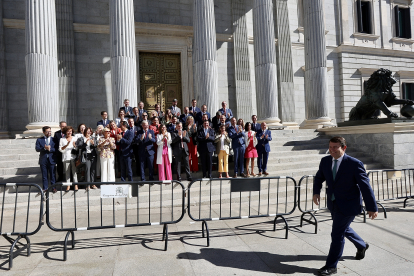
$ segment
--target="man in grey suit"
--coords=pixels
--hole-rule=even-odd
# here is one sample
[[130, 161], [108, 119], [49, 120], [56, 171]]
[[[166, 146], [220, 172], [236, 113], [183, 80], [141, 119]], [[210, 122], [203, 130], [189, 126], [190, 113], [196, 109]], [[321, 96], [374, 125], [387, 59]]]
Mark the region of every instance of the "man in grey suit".
[[181, 182], [181, 166], [183, 161], [184, 163], [185, 170], [186, 176], [188, 181], [193, 181], [190, 174], [189, 161], [189, 152], [187, 143], [189, 143], [190, 139], [187, 131], [182, 129], [182, 125], [181, 121], [176, 123], [176, 128], [171, 134], [172, 143], [171, 144], [173, 155], [173, 164], [177, 174], [177, 180]]
[[173, 105], [168, 109], [171, 109], [172, 113], [178, 117], [179, 118], [181, 114], [181, 110], [180, 109], [177, 105], [178, 104], [178, 100], [176, 99], [173, 100]]

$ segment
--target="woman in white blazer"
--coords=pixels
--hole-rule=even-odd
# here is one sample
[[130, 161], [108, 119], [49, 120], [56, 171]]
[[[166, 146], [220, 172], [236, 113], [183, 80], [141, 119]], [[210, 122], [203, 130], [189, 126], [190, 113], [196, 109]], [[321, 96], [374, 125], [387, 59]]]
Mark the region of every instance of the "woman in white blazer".
[[172, 142], [170, 133], [166, 131], [166, 127], [164, 124], [160, 124], [159, 128], [159, 132], [157, 136], [157, 146], [158, 144], [157, 153], [157, 160], [159, 179], [160, 181], [167, 180], [172, 180], [172, 173], [171, 169], [172, 157], [171, 141]]
[[[62, 131], [65, 137], [61, 138], [59, 142], [59, 150], [62, 154], [62, 161], [64, 165], [66, 178], [66, 182], [70, 182], [71, 170], [72, 169], [73, 182], [76, 183], [73, 190], [78, 191], [77, 180], [77, 174], [75, 162], [77, 155], [72, 153], [72, 149], [76, 149], [76, 143], [77, 139], [76, 136], [72, 136], [74, 129], [70, 126], [66, 126]], [[66, 192], [70, 190], [70, 186], [67, 186]]]

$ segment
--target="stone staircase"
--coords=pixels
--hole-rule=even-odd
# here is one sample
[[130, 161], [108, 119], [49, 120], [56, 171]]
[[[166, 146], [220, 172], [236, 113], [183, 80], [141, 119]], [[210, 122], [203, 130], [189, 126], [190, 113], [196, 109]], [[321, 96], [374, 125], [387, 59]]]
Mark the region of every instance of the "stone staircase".
[[[268, 171], [271, 176], [289, 176], [294, 178], [298, 181], [303, 175], [308, 175], [315, 174], [318, 168], [319, 162], [322, 157], [326, 156], [330, 137], [319, 133], [313, 130], [272, 130], [271, 152], [268, 163]], [[5, 139], [0, 141], [0, 182], [19, 183], [34, 183], [41, 184], [41, 175], [38, 163], [38, 154], [35, 150], [35, 139]], [[383, 169], [382, 165], [374, 162], [372, 158], [354, 148], [348, 148], [346, 153], [362, 161], [366, 166], [367, 170], [376, 169]], [[193, 179], [202, 178], [202, 172], [193, 173]], [[233, 162], [229, 164], [230, 175], [233, 176]], [[255, 161], [255, 171], [257, 174], [257, 165]], [[213, 176], [217, 177], [217, 172], [213, 172]], [[185, 174], [181, 175], [185, 180]]]

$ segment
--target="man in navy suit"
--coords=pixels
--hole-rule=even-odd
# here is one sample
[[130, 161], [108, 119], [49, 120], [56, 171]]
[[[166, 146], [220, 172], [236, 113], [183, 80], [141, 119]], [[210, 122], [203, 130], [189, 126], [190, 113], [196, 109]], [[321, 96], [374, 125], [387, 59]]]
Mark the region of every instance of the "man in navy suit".
[[186, 172], [187, 181], [192, 181], [189, 164], [189, 152], [187, 143], [189, 143], [190, 139], [188, 134], [186, 130], [183, 130], [182, 122], [177, 122], [176, 126], [176, 130], [171, 133], [171, 146], [173, 154], [173, 163], [175, 170], [177, 174], [177, 180], [181, 182], [181, 166], [184, 162], [185, 174]]
[[140, 162], [141, 174], [141, 181], [145, 181], [145, 163], [146, 161], [149, 171], [149, 180], [152, 181], [154, 180], [153, 173], [153, 167], [155, 150], [153, 145], [156, 141], [155, 136], [153, 131], [149, 129], [148, 121], [143, 121], [141, 124], [142, 129], [138, 131], [136, 138], [135, 136], [135, 141], [139, 147]]
[[265, 122], [261, 122], [261, 127], [259, 130], [256, 134], [257, 142], [258, 140], [256, 147], [258, 154], [257, 165], [259, 170], [259, 174], [257, 175], [261, 176], [263, 171], [263, 174], [267, 176], [268, 175], [267, 168], [267, 164], [270, 150], [271, 152], [269, 143], [272, 139], [271, 135], [271, 131], [267, 128], [267, 126]]
[[132, 145], [134, 137], [134, 129], [130, 130], [126, 121], [122, 121], [120, 126], [121, 130], [121, 134], [117, 135], [117, 140], [116, 144], [120, 146], [120, 151], [121, 173], [121, 181], [125, 181], [128, 173], [128, 180], [133, 182], [132, 175], [132, 165], [133, 149]]
[[146, 110], [144, 108], [144, 104], [141, 100], [138, 105], [138, 110], [134, 117], [135, 119], [135, 124], [138, 125], [138, 120], [139, 122], [143, 120], [142, 115], [144, 113], [148, 114]]
[[246, 145], [245, 144], [245, 138], [246, 136], [244, 131], [242, 127], [237, 125], [236, 124], [236, 119], [234, 116], [231, 120], [231, 125], [228, 129], [227, 131], [229, 135], [229, 136], [232, 140], [232, 144], [234, 164], [234, 174], [235, 172], [234, 178], [237, 178], [237, 174], [240, 173], [241, 176], [245, 177], [244, 170], [244, 157]]
[[213, 152], [215, 151], [215, 147], [213, 143], [215, 138], [215, 133], [213, 129], [209, 125], [209, 121], [204, 121], [203, 128], [199, 129], [197, 135], [198, 147], [198, 151], [201, 158], [202, 168], [203, 174], [203, 178], [212, 178], [212, 160]]
[[171, 107], [168, 108], [173, 112], [171, 113], [178, 117], [181, 115], [181, 109], [177, 106], [178, 102], [178, 100], [177, 99], [173, 99], [173, 103]]
[[57, 168], [58, 179], [55, 181], [60, 182], [64, 181], [63, 164], [62, 158], [62, 154], [59, 150], [59, 145], [60, 139], [64, 137], [66, 135], [62, 134], [62, 132], [63, 128], [67, 126], [67, 123], [65, 121], [61, 121], [59, 124], [60, 130], [56, 131], [54, 135], [55, 153], [55, 157]]
[[101, 115], [102, 119], [101, 120], [97, 122], [97, 126], [102, 125], [103, 125], [104, 128], [109, 128], [109, 124], [110, 120], [109, 121], [107, 111], [101, 111]]
[[197, 113], [201, 112], [201, 110], [198, 106], [197, 108], [197, 101], [196, 99], [192, 99], [192, 106], [189, 107], [189, 112], [194, 118], [195, 120]]
[[257, 117], [256, 115], [252, 115], [252, 121], [251, 130], [255, 132], [258, 132], [261, 128], [261, 124], [259, 123], [257, 123]]
[[209, 123], [210, 121], [211, 123], [211, 118], [210, 113], [207, 112], [207, 106], [205, 105], [204, 104], [201, 108], [201, 112], [198, 112], [196, 115], [195, 120], [198, 126], [203, 125], [203, 115], [207, 115]]
[[369, 247], [368, 243], [364, 242], [362, 239], [350, 226], [355, 216], [362, 212], [362, 202], [361, 193], [365, 203], [366, 209], [370, 218], [375, 219], [378, 213], [375, 197], [370, 185], [363, 163], [357, 159], [345, 154], [346, 147], [346, 140], [342, 137], [332, 137], [329, 143], [329, 150], [330, 156], [323, 157], [320, 163], [318, 171], [314, 179], [313, 190], [313, 200], [315, 204], [319, 205], [320, 201], [320, 191], [322, 187], [322, 183], [326, 180], [326, 187], [327, 205], [333, 219], [331, 237], [331, 243], [329, 253], [325, 265], [318, 271], [319, 275], [329, 275], [337, 273], [337, 264], [342, 255], [345, 242], [344, 237], [351, 241], [357, 248], [356, 259], [361, 261], [365, 256], [365, 252]]
[[223, 101], [222, 104], [222, 108], [220, 109], [219, 110], [220, 113], [226, 116], [226, 122], [229, 122], [233, 117], [233, 115], [231, 109], [229, 109], [228, 110], [226, 101]]
[[[51, 185], [55, 185], [55, 167], [56, 163], [55, 158], [55, 143], [51, 135], [51, 128], [48, 126], [44, 126], [42, 129], [44, 136], [36, 140], [35, 149], [38, 152], [40, 152], [39, 159], [39, 163], [41, 170], [42, 174], [43, 190], [46, 192], [48, 188], [48, 177], [50, 177], [50, 181]], [[56, 189], [53, 189], [54, 194], [56, 191]]]
[[176, 124], [178, 120], [177, 121], [177, 116], [173, 115], [172, 120], [169, 124], [167, 124], [166, 128], [168, 133], [169, 131], [170, 133], [174, 132], [176, 128]]
[[125, 99], [124, 102], [124, 106], [121, 107], [120, 110], [124, 110], [125, 114], [126, 119], [127, 118], [132, 117], [134, 117], [133, 109], [130, 105], [129, 107], [130, 102], [129, 99]]
[[181, 121], [184, 126], [186, 125], [186, 121], [189, 116], [191, 116], [191, 114], [189, 112], [189, 108], [186, 106], [184, 109], [184, 113], [179, 116], [180, 123]]

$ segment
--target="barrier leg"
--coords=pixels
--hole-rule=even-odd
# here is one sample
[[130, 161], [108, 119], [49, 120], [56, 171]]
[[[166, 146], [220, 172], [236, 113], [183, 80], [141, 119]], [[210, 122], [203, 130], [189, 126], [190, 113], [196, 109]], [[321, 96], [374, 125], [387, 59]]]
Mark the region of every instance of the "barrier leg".
[[[30, 250], [30, 239], [26, 236], [22, 235], [22, 236], [19, 235], [17, 239], [13, 239], [13, 238], [6, 236], [8, 235], [3, 235], [4, 238], [11, 244], [12, 244], [10, 249], [9, 252], [9, 270], [11, 269], [13, 265], [13, 261], [14, 257], [22, 251], [26, 249], [27, 249], [27, 256], [30, 256], [31, 251]], [[25, 238], [27, 243], [26, 245], [25, 245], [18, 241], [22, 238]], [[14, 253], [13, 254], [14, 248], [19, 249]], [[23, 246], [20, 248], [18, 247], [21, 246]], [[19, 246], [18, 245], [16, 244], [19, 244]]]
[[407, 197], [404, 201], [404, 208], [408, 207], [407, 206], [407, 202], [409, 199], [413, 199], [414, 197]]
[[72, 231], [68, 231], [65, 237], [64, 244], [64, 250], [63, 261], [66, 261], [67, 259], [67, 245], [69, 236], [71, 233], [72, 243], [72, 250], [74, 247], [74, 232]]
[[364, 206], [362, 209], [363, 218], [363, 222], [366, 223], [366, 211]]
[[[310, 224], [315, 225], [315, 234], [317, 234], [317, 230], [318, 222], [315, 216], [315, 215], [310, 212], [304, 212], [301, 216], [300, 223], [300, 227], [304, 226], [303, 225], [303, 221], [308, 222]], [[311, 215], [311, 219], [307, 219], [303, 217], [307, 214]], [[311, 220], [313, 217], [314, 221]]]
[[204, 230], [204, 229], [206, 230], [207, 246], [208, 248], [210, 244], [209, 235], [209, 231], [207, 223], [204, 219], [202, 222], [202, 235], [203, 239], [205, 237]]
[[387, 213], [385, 208], [381, 203], [377, 202], [377, 206], [378, 204], [382, 209], [384, 213], [384, 217], [386, 220], [387, 216]]
[[286, 230], [285, 235], [285, 239], [288, 239], [288, 228], [289, 230], [288, 224], [285, 218], [281, 215], [277, 215], [274, 220], [273, 225], [273, 231], [276, 231], [276, 226], [277, 220], [278, 218], [282, 218], [285, 224], [286, 228], [285, 228]]
[[163, 234], [162, 241], [166, 240], [165, 241], [165, 244], [164, 251], [167, 251], [168, 243], [168, 224], [164, 224], [163, 230]]

